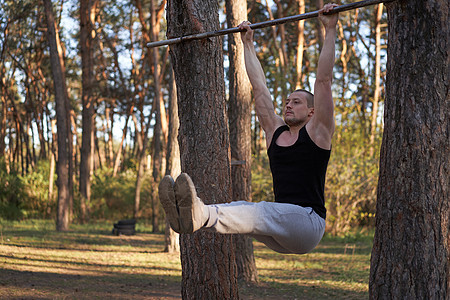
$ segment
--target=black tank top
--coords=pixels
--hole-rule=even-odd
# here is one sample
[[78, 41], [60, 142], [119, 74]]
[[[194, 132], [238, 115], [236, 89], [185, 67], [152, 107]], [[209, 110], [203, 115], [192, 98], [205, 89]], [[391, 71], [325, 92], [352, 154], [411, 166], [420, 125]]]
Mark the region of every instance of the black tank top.
[[300, 129], [297, 141], [291, 146], [284, 147], [276, 144], [276, 141], [283, 131], [289, 130], [289, 126], [285, 125], [280, 127], [275, 131], [270, 145], [268, 149], [268, 153], [273, 180], [274, 193], [276, 202], [294, 204], [306, 207], [310, 207], [320, 216], [325, 219], [326, 217], [326, 212], [324, 194], [324, 189], [327, 166], [330, 156], [331, 150], [322, 149], [315, 144], [311, 139], [306, 129], [306, 126]]

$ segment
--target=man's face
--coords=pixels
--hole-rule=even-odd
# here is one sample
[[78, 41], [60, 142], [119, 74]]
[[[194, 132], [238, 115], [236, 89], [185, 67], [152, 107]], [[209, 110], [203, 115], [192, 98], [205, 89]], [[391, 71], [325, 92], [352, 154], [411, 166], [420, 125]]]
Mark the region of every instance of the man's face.
[[294, 92], [288, 96], [289, 97], [285, 100], [284, 111], [284, 119], [287, 125], [292, 126], [299, 126], [303, 124], [309, 120], [313, 113], [313, 108], [307, 106], [307, 99], [305, 93], [301, 92]]

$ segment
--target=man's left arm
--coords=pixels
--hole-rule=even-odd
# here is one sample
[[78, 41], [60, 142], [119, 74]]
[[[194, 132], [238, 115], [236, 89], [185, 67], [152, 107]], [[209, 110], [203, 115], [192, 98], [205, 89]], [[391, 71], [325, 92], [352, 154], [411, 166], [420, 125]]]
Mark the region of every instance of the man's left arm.
[[338, 5], [335, 4], [327, 4], [319, 13], [319, 17], [326, 31], [325, 37], [321, 53], [319, 57], [315, 84], [314, 87], [314, 114], [307, 126], [308, 131], [312, 139], [320, 148], [331, 149], [331, 139], [334, 132], [335, 125], [334, 118], [334, 104], [332, 96], [331, 86], [333, 77], [333, 70], [335, 59], [336, 26], [338, 18], [338, 14], [327, 15], [323, 15], [323, 12], [326, 12]]

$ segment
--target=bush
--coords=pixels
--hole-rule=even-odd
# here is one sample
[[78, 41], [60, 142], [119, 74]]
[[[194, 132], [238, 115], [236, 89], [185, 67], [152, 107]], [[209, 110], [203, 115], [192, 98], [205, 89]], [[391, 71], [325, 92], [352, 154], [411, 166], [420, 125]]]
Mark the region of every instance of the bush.
[[[55, 210], [56, 206], [56, 200], [49, 201], [48, 197], [49, 177], [49, 162], [45, 160], [38, 161], [33, 171], [22, 176], [14, 170], [7, 172], [5, 163], [2, 159], [0, 162], [0, 216], [6, 219], [16, 220], [26, 218], [45, 218], [50, 217]], [[53, 193], [56, 195], [56, 188]]]
[[333, 234], [341, 234], [360, 226], [364, 226], [373, 227], [375, 222], [376, 200], [376, 195], [378, 179], [379, 143], [374, 144], [375, 150], [373, 156], [370, 156], [364, 137], [356, 132], [343, 132], [339, 142], [333, 141], [335, 148], [333, 149], [328, 168], [325, 193], [327, 212], [327, 225]]
[[23, 217], [23, 199], [25, 199], [23, 192], [23, 186], [20, 177], [16, 172], [12, 171], [8, 174], [5, 163], [2, 157], [0, 160], [0, 218], [15, 220], [19, 219]]
[[[57, 194], [56, 183], [53, 184], [53, 199], [49, 200], [49, 184], [50, 162], [47, 160], [40, 160], [36, 165], [36, 166], [32, 172], [25, 175], [21, 179], [24, 190], [24, 196], [26, 200], [23, 204], [24, 211], [27, 218], [47, 218], [54, 215], [56, 211]], [[56, 173], [54, 179], [56, 181]]]
[[[90, 216], [95, 219], [120, 219], [133, 217], [134, 209], [135, 190], [136, 182], [136, 173], [132, 170], [128, 170], [119, 174], [115, 177], [111, 177], [112, 169], [108, 168], [103, 168], [95, 171], [92, 177], [91, 196], [91, 201], [89, 204]], [[146, 201], [151, 195], [150, 191], [149, 176], [144, 179], [144, 183], [141, 192], [141, 209], [145, 207]]]
[[253, 155], [252, 164], [252, 202], [258, 202], [263, 201], [270, 202], [274, 202], [273, 186], [273, 182], [268, 159], [267, 155], [261, 155], [257, 157]]

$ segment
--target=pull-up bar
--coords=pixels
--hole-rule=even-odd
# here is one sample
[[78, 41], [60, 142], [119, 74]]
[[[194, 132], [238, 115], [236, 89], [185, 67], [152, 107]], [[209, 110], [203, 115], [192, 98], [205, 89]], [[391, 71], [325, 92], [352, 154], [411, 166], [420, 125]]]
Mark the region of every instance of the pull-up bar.
[[[241, 32], [245, 31], [244, 29], [240, 29], [237, 27], [231, 28], [208, 32], [189, 35], [160, 41], [152, 42], [148, 43], [146, 47], [150, 48], [179, 43], [186, 41], [203, 39], [213, 37], [229, 34]], [[283, 24], [289, 22], [291, 22], [318, 17], [319, 11], [308, 12], [308, 13], [291, 16], [262, 22], [251, 24], [250, 27], [252, 29], [257, 29], [272, 26]], [[395, 1], [393, 0], [364, 0], [357, 2], [351, 3], [335, 7], [324, 15], [337, 13], [354, 9], [371, 5]]]

